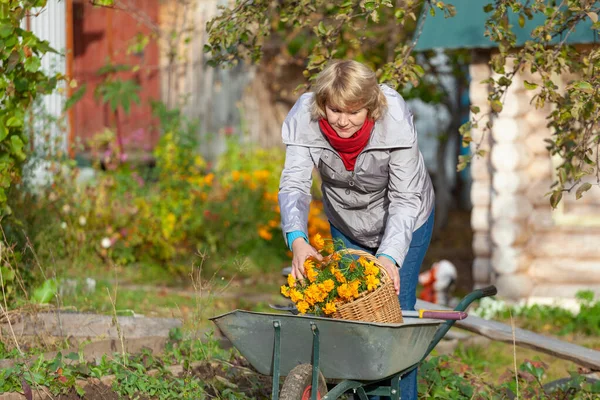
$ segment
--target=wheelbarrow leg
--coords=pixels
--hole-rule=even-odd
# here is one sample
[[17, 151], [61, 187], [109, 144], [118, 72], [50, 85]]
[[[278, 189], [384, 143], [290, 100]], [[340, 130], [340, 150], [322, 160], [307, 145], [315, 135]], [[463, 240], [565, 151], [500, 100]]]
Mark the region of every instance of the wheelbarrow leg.
[[317, 326], [314, 322], [310, 322], [313, 335], [312, 363], [312, 381], [311, 400], [317, 400], [318, 389], [319, 367], [319, 363], [320, 359], [319, 354], [320, 347], [319, 340], [319, 331]]
[[396, 374], [391, 380], [390, 396], [392, 400], [400, 400], [400, 396], [399, 383], [401, 379], [400, 374]]
[[274, 340], [273, 363], [272, 393], [271, 399], [278, 400], [279, 396], [279, 390], [280, 368], [281, 346], [281, 336], [280, 332], [281, 326], [280, 321], [277, 320], [273, 321], [274, 331]]

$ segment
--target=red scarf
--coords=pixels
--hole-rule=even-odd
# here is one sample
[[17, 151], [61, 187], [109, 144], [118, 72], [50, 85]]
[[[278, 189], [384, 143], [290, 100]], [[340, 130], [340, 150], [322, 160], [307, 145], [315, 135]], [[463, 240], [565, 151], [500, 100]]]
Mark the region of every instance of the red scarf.
[[370, 119], [366, 119], [363, 125], [355, 134], [348, 138], [341, 138], [331, 126], [326, 119], [319, 119], [319, 125], [321, 130], [330, 144], [339, 154], [345, 166], [346, 170], [350, 171], [354, 170], [356, 160], [361, 151], [364, 149], [368, 142], [374, 125], [374, 120]]

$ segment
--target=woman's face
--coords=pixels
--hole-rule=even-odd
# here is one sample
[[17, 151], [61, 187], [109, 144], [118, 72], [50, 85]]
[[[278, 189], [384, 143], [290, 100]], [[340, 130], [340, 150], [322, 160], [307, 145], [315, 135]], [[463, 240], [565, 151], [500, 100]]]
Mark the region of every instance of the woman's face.
[[348, 110], [342, 110], [332, 105], [328, 105], [325, 107], [326, 111], [326, 119], [330, 125], [341, 138], [348, 138], [355, 134], [362, 126], [367, 118], [368, 112], [367, 108], [359, 108]]

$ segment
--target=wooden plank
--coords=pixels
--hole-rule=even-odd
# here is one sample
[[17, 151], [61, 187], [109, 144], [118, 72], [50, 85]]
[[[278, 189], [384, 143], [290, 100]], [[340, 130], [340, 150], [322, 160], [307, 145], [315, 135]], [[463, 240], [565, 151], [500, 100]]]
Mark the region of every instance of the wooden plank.
[[[550, 337], [539, 334], [520, 328], [515, 328], [514, 335], [515, 344], [519, 346], [532, 349], [547, 354], [555, 356], [561, 359], [569, 360], [577, 364], [595, 371], [600, 370], [600, 351], [598, 351]], [[507, 343], [513, 343], [513, 332], [511, 326], [500, 322], [487, 320], [471, 315], [465, 319], [460, 321], [456, 321], [455, 326], [486, 337], [490, 339]], [[436, 309], [449, 310], [449, 308], [417, 299], [416, 309]]]

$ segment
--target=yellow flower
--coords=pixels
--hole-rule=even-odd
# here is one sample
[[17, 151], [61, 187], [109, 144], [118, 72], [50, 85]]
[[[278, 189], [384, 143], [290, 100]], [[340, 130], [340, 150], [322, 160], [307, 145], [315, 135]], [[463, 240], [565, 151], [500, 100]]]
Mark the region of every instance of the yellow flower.
[[378, 267], [371, 263], [365, 266], [365, 274], [369, 276], [376, 276], [378, 275], [380, 270], [379, 269]]
[[195, 166], [202, 168], [203, 168], [206, 166], [206, 162], [204, 160], [201, 156], [197, 156], [194, 158], [194, 162]]
[[380, 285], [380, 280], [373, 275], [368, 275], [366, 278], [367, 288], [369, 291], [373, 290], [378, 287], [379, 283]]
[[276, 220], [270, 220], [268, 223], [269, 227], [274, 228], [278, 227], [281, 224]]
[[315, 248], [319, 251], [323, 249], [325, 245], [325, 242], [322, 236], [318, 233], [316, 234], [315, 234], [313, 238], [313, 242], [315, 246]]
[[321, 292], [320, 290], [316, 284], [311, 284], [304, 292], [304, 300], [308, 302], [311, 306], [318, 302], [321, 301]]
[[337, 310], [334, 302], [327, 302], [323, 310], [326, 315], [329, 315], [335, 313]]
[[213, 182], [214, 178], [214, 174], [212, 173], [208, 173], [204, 178], [204, 183], [209, 186], [211, 186]]
[[347, 281], [345, 277], [341, 272], [340, 270], [334, 267], [332, 269], [332, 273], [333, 273], [336, 279], [339, 283], [346, 283]]
[[290, 298], [293, 302], [297, 304], [300, 301], [304, 299], [304, 297], [302, 293], [296, 289], [291, 289], [290, 292]]
[[289, 287], [294, 287], [296, 282], [296, 281], [292, 274], [288, 274], [287, 281]]
[[324, 281], [319, 285], [320, 289], [326, 293], [328, 293], [332, 291], [334, 289], [335, 285], [334, 281], [332, 279], [328, 279]]
[[258, 171], [253, 171], [253, 174], [254, 178], [260, 181], [266, 181], [269, 177], [269, 171], [265, 170], [256, 170]]
[[264, 227], [260, 227], [258, 231], [259, 236], [264, 239], [267, 240], [271, 240], [273, 235], [272, 234], [268, 229]]
[[344, 300], [348, 300], [352, 299], [353, 295], [351, 287], [347, 284], [345, 283], [340, 286], [339, 286], [337, 291], [339, 296]]
[[305, 267], [305, 270], [306, 276], [311, 283], [315, 282], [319, 274], [318, 273], [312, 266], [308, 267]]
[[309, 308], [309, 304], [305, 301], [300, 301], [296, 306], [298, 310], [301, 314], [305, 314], [308, 310]]
[[233, 181], [238, 181], [240, 178], [240, 172], [236, 170], [234, 171], [232, 171], [231, 174]]
[[281, 294], [286, 297], [290, 297], [290, 287], [286, 285], [282, 285], [280, 289], [281, 290]]
[[358, 289], [360, 286], [360, 282], [357, 280], [353, 280], [349, 285], [352, 295], [354, 298], [358, 298], [359, 297], [359, 293]]

